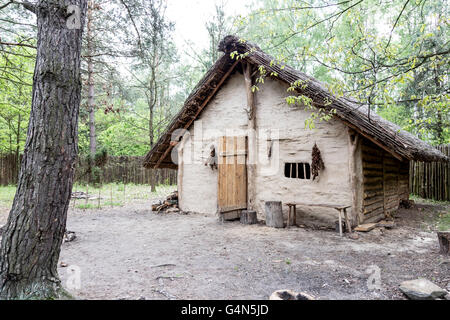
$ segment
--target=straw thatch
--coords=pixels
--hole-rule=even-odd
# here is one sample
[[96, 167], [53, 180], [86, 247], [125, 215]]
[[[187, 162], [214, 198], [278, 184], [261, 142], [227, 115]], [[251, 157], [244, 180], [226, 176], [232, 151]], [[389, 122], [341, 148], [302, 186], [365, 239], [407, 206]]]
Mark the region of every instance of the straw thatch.
[[200, 81], [185, 102], [184, 106], [171, 122], [165, 132], [146, 156], [144, 160], [144, 167], [177, 168], [171, 159], [171, 153], [174, 143], [178, 138], [173, 136], [174, 131], [181, 128], [188, 129], [230, 74], [241, 68], [240, 61], [230, 57], [230, 53], [235, 52], [242, 54], [248, 53], [243, 60], [257, 67], [264, 66], [269, 76], [272, 72], [274, 77], [291, 85], [299, 79], [305, 86], [297, 87], [297, 92], [312, 99], [315, 106], [336, 110], [336, 116], [353, 129], [399, 159], [404, 160], [433, 161], [448, 161], [449, 159], [439, 151], [413, 135], [403, 130], [396, 125], [382, 118], [355, 101], [345, 97], [336, 98], [323, 84], [311, 77], [286, 65], [276, 64], [273, 57], [265, 53], [257, 46], [249, 42], [242, 41], [235, 36], [227, 36], [219, 43], [219, 50], [226, 54], [222, 55]]

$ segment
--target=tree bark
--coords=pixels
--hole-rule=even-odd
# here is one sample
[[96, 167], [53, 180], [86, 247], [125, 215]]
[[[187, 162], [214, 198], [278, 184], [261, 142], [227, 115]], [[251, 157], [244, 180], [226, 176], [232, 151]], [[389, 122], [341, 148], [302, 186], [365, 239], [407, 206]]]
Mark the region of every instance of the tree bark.
[[[66, 223], [66, 219], [73, 181], [74, 167], [78, 150], [77, 143], [77, 130], [81, 88], [80, 69], [81, 40], [87, 0], [57, 0], [53, 1], [39, 0], [34, 8], [37, 16], [37, 54], [33, 82], [32, 104], [24, 155], [22, 160], [17, 190], [4, 232], [1, 245], [0, 278], [0, 299], [52, 299], [65, 296], [57, 272], [57, 264]], [[79, 29], [68, 28], [67, 17], [75, 18], [68, 11], [68, 5], [76, 5], [80, 10], [81, 25]]]
[[[150, 147], [151, 148], [153, 147], [154, 143], [154, 124], [153, 126], [154, 120], [154, 105], [150, 105], [149, 107], [150, 111], [149, 127]], [[156, 192], [155, 173], [155, 169], [151, 168], [153, 169], [150, 169], [150, 178], [151, 192]]]
[[88, 71], [88, 100], [89, 122], [90, 148], [90, 153], [93, 158], [96, 153], [97, 145], [96, 141], [95, 118], [95, 101], [94, 74], [94, 65], [92, 57], [94, 51], [93, 48], [93, 37], [92, 33], [93, 13], [93, 0], [88, 1], [87, 24], [87, 51], [88, 59], [87, 57]]

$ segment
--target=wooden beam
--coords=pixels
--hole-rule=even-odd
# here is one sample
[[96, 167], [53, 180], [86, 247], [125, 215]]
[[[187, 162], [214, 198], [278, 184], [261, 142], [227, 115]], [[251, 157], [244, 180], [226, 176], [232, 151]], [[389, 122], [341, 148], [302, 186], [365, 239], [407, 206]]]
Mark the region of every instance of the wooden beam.
[[339, 117], [337, 118], [342, 121], [346, 124], [346, 125], [350, 127], [366, 138], [368, 139], [381, 148], [389, 153], [397, 159], [401, 161], [404, 161], [404, 158], [396, 153], [392, 150], [385, 146], [374, 138], [369, 135], [365, 133], [360, 129], [356, 126], [343, 119]]
[[[207, 104], [209, 101], [215, 94], [221, 86], [226, 79], [231, 73], [234, 69], [238, 62], [238, 60], [236, 60], [230, 68], [221, 79], [210, 95], [207, 97], [193, 117], [183, 128], [186, 129], [188, 128]], [[169, 146], [164, 153], [159, 159], [154, 168], [158, 168], [160, 164], [171, 150], [174, 146]]]
[[256, 196], [256, 191], [255, 187], [256, 179], [256, 156], [257, 152], [256, 145], [256, 112], [255, 95], [252, 91], [253, 81], [252, 82], [251, 65], [248, 61], [242, 61], [243, 72], [244, 76], [245, 87], [247, 96], [247, 110], [248, 120], [247, 124], [248, 138], [248, 148], [247, 171], [247, 204], [248, 210], [254, 210], [254, 203]]

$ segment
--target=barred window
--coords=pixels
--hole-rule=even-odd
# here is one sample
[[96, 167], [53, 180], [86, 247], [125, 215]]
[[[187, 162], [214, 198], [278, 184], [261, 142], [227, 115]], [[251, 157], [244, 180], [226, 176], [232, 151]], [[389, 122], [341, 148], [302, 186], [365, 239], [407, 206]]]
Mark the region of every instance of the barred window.
[[289, 178], [306, 179], [310, 179], [311, 177], [311, 171], [310, 164], [308, 163], [285, 163], [284, 172], [285, 177]]

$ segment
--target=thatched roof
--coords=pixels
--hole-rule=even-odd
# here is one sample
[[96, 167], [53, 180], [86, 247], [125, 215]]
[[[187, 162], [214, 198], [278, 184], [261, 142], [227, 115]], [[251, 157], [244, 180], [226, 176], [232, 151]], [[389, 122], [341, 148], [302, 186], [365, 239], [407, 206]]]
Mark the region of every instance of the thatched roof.
[[368, 108], [350, 99], [343, 97], [337, 98], [331, 94], [324, 84], [309, 76], [286, 65], [282, 66], [274, 62], [274, 58], [266, 54], [257, 46], [251, 43], [240, 41], [236, 36], [227, 36], [219, 43], [219, 50], [225, 53], [208, 71], [188, 97], [183, 107], [170, 123], [165, 132], [146, 156], [144, 160], [144, 166], [148, 168], [178, 168], [171, 160], [171, 151], [173, 147], [170, 143], [173, 131], [183, 128], [188, 129], [223, 83], [234, 70], [240, 68], [239, 61], [230, 57], [230, 52], [247, 53], [244, 60], [257, 67], [264, 66], [268, 74], [275, 73], [274, 77], [291, 85], [296, 81], [300, 80], [307, 85], [301, 88], [297, 87], [297, 92], [312, 99], [314, 105], [330, 109], [335, 109], [337, 117], [354, 130], [400, 159], [405, 160], [432, 161], [449, 161], [447, 157], [439, 151], [415, 136], [403, 130], [398, 126], [382, 118], [371, 111], [369, 116]]

